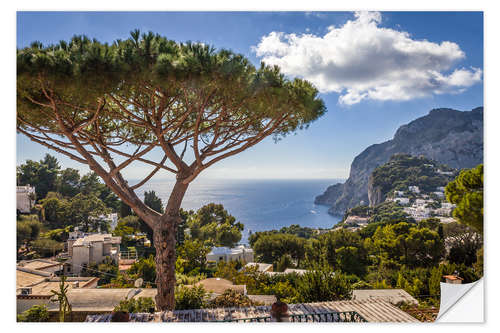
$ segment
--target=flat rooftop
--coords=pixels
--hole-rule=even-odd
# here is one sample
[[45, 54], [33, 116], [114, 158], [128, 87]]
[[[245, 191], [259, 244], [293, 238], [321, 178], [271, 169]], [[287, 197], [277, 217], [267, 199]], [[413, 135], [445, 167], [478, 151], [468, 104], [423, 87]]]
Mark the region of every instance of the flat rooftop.
[[362, 290], [354, 290], [353, 293], [352, 299], [361, 301], [368, 300], [384, 300], [388, 301], [393, 304], [396, 304], [400, 302], [407, 302], [415, 304], [418, 304], [418, 301], [407, 292], [402, 289], [364, 289]]
[[[19, 272], [18, 276], [18, 280], [16, 285], [17, 289], [24, 287], [31, 287], [31, 296], [48, 296], [52, 295], [52, 290], [58, 290], [60, 283], [60, 277], [49, 277], [39, 276], [38, 280], [36, 275], [20, 271], [16, 271]], [[69, 290], [79, 288], [86, 288], [89, 284], [91, 285], [100, 279], [96, 277], [69, 277], [65, 283], [65, 287], [67, 285]]]
[[19, 270], [16, 270], [16, 288], [28, 287], [35, 284], [39, 283], [43, 281], [47, 278], [47, 276], [35, 274], [32, 273]]
[[[102, 312], [107, 311], [111, 312], [122, 300], [129, 299], [135, 296], [138, 291], [132, 288], [115, 288], [111, 289], [103, 288], [91, 288], [87, 289], [70, 289], [67, 294], [68, 300], [72, 307], [72, 311], [86, 311], [93, 312], [91, 311]], [[59, 311], [58, 303], [48, 304], [49, 311]]]
[[33, 260], [21, 262], [18, 264], [19, 266], [35, 270], [42, 270], [48, 268], [50, 268], [56, 266], [60, 266], [64, 265], [60, 262], [48, 259], [35, 259]]
[[78, 238], [73, 244], [73, 246], [84, 246], [90, 244], [88, 243], [97, 242], [109, 242], [112, 244], [120, 244], [121, 242], [121, 237], [117, 237], [113, 236], [110, 234], [89, 234], [91, 235], [86, 235], [83, 237]]

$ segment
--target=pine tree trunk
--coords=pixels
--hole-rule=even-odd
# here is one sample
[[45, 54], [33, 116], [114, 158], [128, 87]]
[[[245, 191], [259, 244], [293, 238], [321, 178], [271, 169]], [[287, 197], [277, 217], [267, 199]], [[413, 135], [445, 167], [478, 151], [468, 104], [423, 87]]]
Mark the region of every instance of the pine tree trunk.
[[157, 288], [156, 305], [159, 310], [173, 310], [175, 306], [174, 290], [175, 288], [175, 264], [176, 260], [175, 241], [175, 236], [176, 222], [173, 218], [168, 221], [162, 221], [162, 225], [154, 229], [154, 234], [156, 253], [155, 261], [156, 263], [156, 280]]
[[161, 217], [159, 223], [155, 223], [154, 234], [154, 243], [156, 250], [156, 255], [155, 259], [156, 265], [156, 282], [157, 288], [156, 305], [159, 310], [174, 310], [175, 306], [175, 300], [174, 295], [176, 278], [175, 277], [176, 247], [176, 238], [177, 226], [181, 220], [179, 212], [181, 203], [189, 184], [183, 184], [182, 179], [178, 179], [172, 191], [165, 210], [165, 214]]

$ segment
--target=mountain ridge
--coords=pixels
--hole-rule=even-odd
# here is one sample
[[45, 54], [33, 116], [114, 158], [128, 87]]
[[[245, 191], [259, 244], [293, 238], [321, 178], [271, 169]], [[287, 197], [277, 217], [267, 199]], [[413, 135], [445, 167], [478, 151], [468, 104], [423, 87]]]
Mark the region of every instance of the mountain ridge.
[[368, 179], [375, 168], [387, 162], [393, 154], [402, 153], [418, 156], [423, 156], [456, 169], [471, 168], [483, 162], [483, 107], [478, 107], [468, 111], [460, 111], [449, 108], [439, 108], [431, 110], [428, 114], [399, 127], [392, 139], [384, 142], [371, 145], [355, 157], [351, 165], [349, 176], [345, 183], [339, 183], [329, 186], [324, 193], [315, 198], [315, 203], [330, 206], [329, 213], [335, 215], [342, 215], [348, 209], [361, 204], [368, 204]]

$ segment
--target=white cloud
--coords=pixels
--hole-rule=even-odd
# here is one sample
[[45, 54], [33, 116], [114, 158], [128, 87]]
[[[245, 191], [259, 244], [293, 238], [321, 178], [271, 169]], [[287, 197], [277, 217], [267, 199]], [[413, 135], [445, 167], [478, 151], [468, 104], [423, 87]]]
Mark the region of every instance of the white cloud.
[[299, 35], [280, 32], [272, 32], [262, 38], [259, 44], [253, 47], [254, 52], [267, 64], [280, 66], [283, 72], [288, 75], [302, 77], [314, 83], [321, 92], [336, 92], [340, 94], [339, 100], [340, 104], [355, 104], [365, 99], [378, 100], [409, 100], [434, 94], [459, 93], [482, 80], [482, 70], [478, 68], [455, 68], [456, 64], [465, 58], [465, 54], [456, 43], [448, 41], [439, 43], [412, 39], [409, 33], [380, 26], [382, 15], [378, 12], [356, 12], [353, 19], [338, 27], [330, 26], [324, 37], [308, 33]]

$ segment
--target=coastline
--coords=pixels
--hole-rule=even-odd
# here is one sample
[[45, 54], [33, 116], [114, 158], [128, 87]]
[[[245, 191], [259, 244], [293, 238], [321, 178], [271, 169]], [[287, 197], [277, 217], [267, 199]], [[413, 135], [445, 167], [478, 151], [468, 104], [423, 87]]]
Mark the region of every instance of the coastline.
[[[239, 221], [245, 225], [241, 241], [246, 242], [250, 231], [278, 230], [285, 226], [289, 226], [293, 224], [298, 224], [303, 227], [330, 229], [341, 220], [342, 216], [336, 216], [328, 213], [329, 206], [315, 204], [314, 200], [317, 193], [333, 183], [343, 181], [338, 179], [243, 179], [208, 179], [194, 182], [187, 191], [181, 208], [188, 210], [196, 210], [211, 202], [223, 204], [225, 209]], [[144, 192], [154, 190], [164, 203], [170, 191], [172, 180], [154, 180], [138, 192], [140, 198]]]

